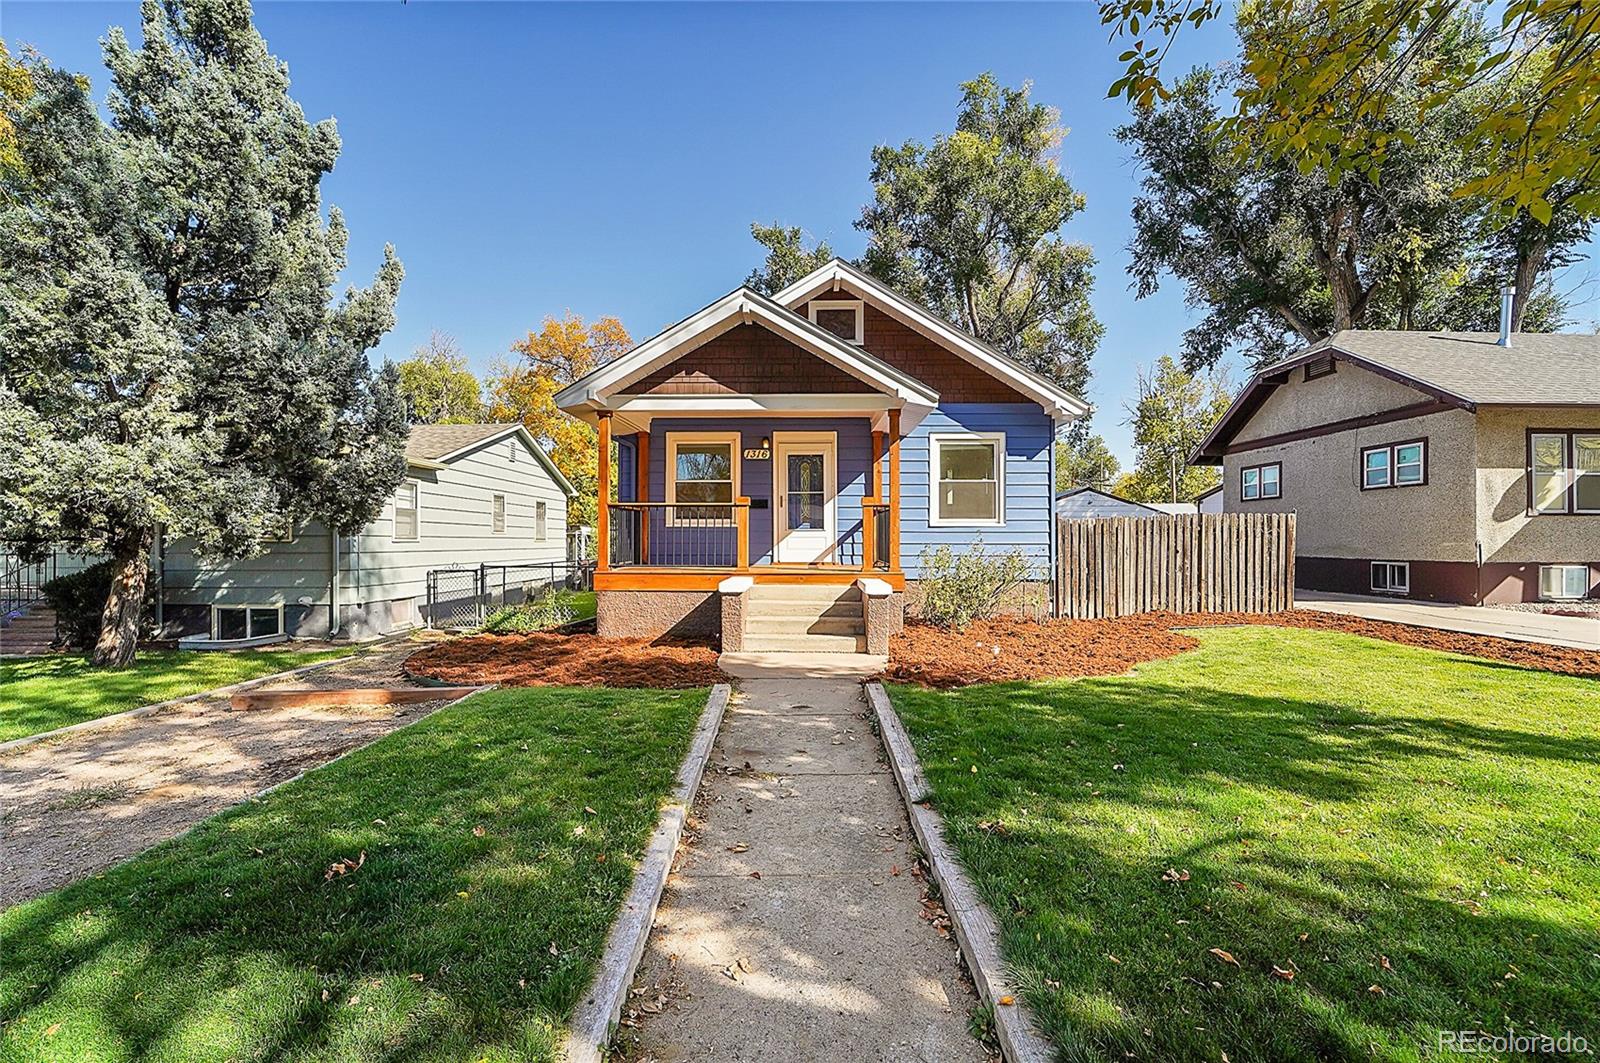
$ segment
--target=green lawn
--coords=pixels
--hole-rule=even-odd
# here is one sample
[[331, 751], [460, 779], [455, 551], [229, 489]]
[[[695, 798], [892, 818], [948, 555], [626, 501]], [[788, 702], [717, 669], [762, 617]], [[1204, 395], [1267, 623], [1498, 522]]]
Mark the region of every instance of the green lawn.
[[224, 652], [174, 651], [140, 651], [133, 667], [115, 672], [93, 668], [84, 656], [56, 655], [0, 661], [0, 742], [40, 733], [68, 725], [302, 666], [319, 660], [349, 654], [349, 649], [331, 650], [263, 650]]
[[[707, 692], [545, 688], [495, 691], [440, 712], [114, 869], [1, 914], [0, 1057], [9, 1060], [546, 1060], [552, 1058], [562, 1019], [579, 1000], [688, 743]], [[329, 866], [364, 854], [360, 868], [325, 882]]]
[[980, 686], [945, 692], [899, 686], [890, 693], [914, 740], [953, 842], [1002, 926], [1002, 947], [1045, 1031], [1068, 1060], [1435, 1059], [1440, 1029], [1581, 1034], [1593, 1052], [1600, 1035], [1600, 683], [1338, 634], [1255, 627], [1197, 631], [1201, 649], [1112, 678]]
[[575, 620], [594, 619], [596, 615], [596, 596], [594, 591], [578, 591], [569, 593], [569, 599], [577, 614]]

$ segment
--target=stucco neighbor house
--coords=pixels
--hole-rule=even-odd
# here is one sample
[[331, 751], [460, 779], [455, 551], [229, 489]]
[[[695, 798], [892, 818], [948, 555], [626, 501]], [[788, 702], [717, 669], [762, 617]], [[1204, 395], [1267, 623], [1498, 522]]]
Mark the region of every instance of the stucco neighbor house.
[[1304, 588], [1477, 604], [1593, 597], [1600, 593], [1600, 335], [1343, 331], [1255, 374], [1192, 459], [1223, 467], [1225, 511], [1291, 510], [1297, 513], [1297, 583]]
[[258, 557], [214, 565], [203, 564], [183, 540], [158, 543], [155, 561], [162, 631], [166, 637], [205, 635], [218, 640], [257, 639], [273, 636], [370, 638], [420, 624], [428, 571], [453, 567], [566, 560], [566, 512], [573, 488], [521, 424], [413, 425], [406, 447], [407, 476], [377, 518], [354, 536], [339, 536], [314, 521], [288, 530]]
[[857, 269], [836, 259], [770, 297], [747, 288], [737, 288], [557, 394], [559, 407], [597, 427], [602, 440], [617, 444], [615, 469], [607, 445], [599, 447], [601, 485], [616, 484], [616, 502], [601, 487], [595, 581], [599, 631], [604, 636], [720, 633], [723, 649], [883, 650], [921, 576], [921, 552], [943, 545], [962, 552], [980, 539], [990, 552], [1022, 551], [1045, 588], [1054, 570], [1053, 471], [1056, 430], [1089, 411], [1086, 403]]

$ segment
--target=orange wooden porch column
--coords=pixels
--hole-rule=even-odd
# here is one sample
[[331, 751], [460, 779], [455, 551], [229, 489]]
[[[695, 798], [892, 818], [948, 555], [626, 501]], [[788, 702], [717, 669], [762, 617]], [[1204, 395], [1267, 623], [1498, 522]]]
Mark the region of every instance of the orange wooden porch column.
[[609, 498], [611, 481], [610, 448], [612, 439], [610, 411], [601, 411], [598, 416], [598, 459], [596, 572], [604, 572], [609, 570]]
[[896, 408], [888, 411], [889, 431], [889, 498], [890, 512], [889, 531], [890, 539], [888, 556], [890, 572], [900, 572], [900, 499], [901, 491], [900, 462], [900, 434], [901, 411]]

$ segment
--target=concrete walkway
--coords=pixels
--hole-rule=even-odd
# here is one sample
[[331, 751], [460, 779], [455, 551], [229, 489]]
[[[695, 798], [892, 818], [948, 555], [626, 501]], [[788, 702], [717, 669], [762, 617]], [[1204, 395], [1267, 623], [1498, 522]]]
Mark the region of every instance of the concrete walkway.
[[1299, 607], [1369, 619], [1514, 640], [1600, 651], [1600, 618], [1560, 616], [1508, 609], [1296, 590], [1294, 603]]
[[[624, 1026], [620, 1041], [629, 1060], [728, 1060], [974, 1061], [989, 1058], [967, 1029], [975, 998], [960, 972], [955, 941], [934, 925], [942, 911], [929, 903], [913, 866], [911, 832], [894, 782], [867, 721], [858, 675], [828, 676], [818, 662], [769, 660], [729, 661], [744, 678], [723, 724], [691, 826], [695, 836], [668, 885], [633, 991], [634, 1027]], [[878, 661], [854, 659], [853, 671], [870, 671]]]

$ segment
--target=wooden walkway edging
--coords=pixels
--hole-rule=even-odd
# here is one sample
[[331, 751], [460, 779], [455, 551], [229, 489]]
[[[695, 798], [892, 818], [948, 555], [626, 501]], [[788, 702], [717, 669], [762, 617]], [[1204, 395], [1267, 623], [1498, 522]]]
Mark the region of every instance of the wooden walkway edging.
[[565, 1059], [571, 1063], [601, 1063], [615, 1029], [646, 944], [687, 817], [696, 795], [731, 694], [730, 684], [715, 684], [700, 718], [687, 755], [679, 771], [677, 789], [663, 808], [624, 903], [608, 935], [596, 975], [570, 1021], [564, 1045]]
[[1073, 619], [1108, 619], [1146, 612], [1275, 612], [1293, 608], [1296, 518], [1294, 513], [1189, 514], [1143, 518], [1057, 518], [1057, 615]]
[[[924, 804], [930, 792], [913, 747], [881, 683], [873, 680], [865, 685], [896, 782], [902, 794], [915, 835], [939, 887], [960, 948], [981, 1000], [992, 1009], [994, 1028], [1006, 1063], [1049, 1063], [1054, 1057], [1053, 1049], [1038, 1031], [1032, 1016], [1010, 982], [999, 950], [999, 928], [945, 838], [940, 814]], [[1001, 1006], [999, 999], [1010, 997], [1015, 1003]]]

